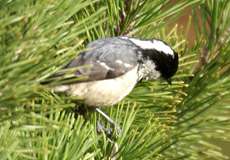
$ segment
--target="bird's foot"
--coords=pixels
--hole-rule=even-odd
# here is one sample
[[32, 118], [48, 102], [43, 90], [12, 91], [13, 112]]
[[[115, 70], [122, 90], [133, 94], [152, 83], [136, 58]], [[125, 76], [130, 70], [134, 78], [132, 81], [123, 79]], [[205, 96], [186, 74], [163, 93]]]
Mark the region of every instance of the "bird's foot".
[[112, 128], [108, 127], [110, 128], [106, 128], [101, 122], [97, 122], [97, 126], [96, 127], [97, 133], [102, 133], [104, 132], [107, 138], [108, 137], [112, 142], [115, 138], [116, 140], [119, 136], [120, 138], [121, 132], [121, 130], [119, 126], [117, 126]]
[[104, 125], [102, 125], [99, 121], [97, 124], [97, 130], [99, 133], [103, 131], [105, 132], [108, 137], [110, 137], [114, 134], [112, 133], [115, 133], [115, 137], [119, 137], [122, 131], [119, 125], [111, 119], [108, 115], [103, 112], [98, 108], [96, 108], [96, 111], [104, 117], [112, 126], [112, 128], [105, 128]]

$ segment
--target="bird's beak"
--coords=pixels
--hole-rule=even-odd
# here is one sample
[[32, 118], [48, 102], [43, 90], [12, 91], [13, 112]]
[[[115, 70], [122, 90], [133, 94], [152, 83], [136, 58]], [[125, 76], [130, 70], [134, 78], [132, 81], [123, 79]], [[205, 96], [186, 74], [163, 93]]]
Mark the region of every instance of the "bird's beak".
[[172, 83], [171, 79], [170, 78], [165, 80], [167, 81], [170, 86]]

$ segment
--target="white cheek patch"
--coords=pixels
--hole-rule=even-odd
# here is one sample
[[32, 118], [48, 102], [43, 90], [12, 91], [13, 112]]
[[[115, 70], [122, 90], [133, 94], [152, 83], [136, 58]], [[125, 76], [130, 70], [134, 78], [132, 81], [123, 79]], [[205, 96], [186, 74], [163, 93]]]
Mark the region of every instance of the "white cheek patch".
[[157, 80], [156, 79], [160, 78], [161, 75], [160, 72], [154, 69], [152, 72], [151, 77], [151, 79]]
[[156, 65], [149, 60], [146, 60], [145, 63], [142, 64], [138, 72], [139, 78], [139, 80], [143, 78], [143, 79], [148, 80], [153, 80], [158, 79], [161, 75], [161, 73], [155, 69], [156, 67]]
[[127, 39], [131, 41], [135, 44], [143, 49], [154, 49], [156, 50], [164, 53], [167, 54], [174, 56], [174, 52], [173, 51], [168, 45], [163, 42], [159, 40], [152, 40], [154, 41], [146, 40], [140, 40], [135, 38], [121, 37], [122, 39], [126, 39], [127, 41]]

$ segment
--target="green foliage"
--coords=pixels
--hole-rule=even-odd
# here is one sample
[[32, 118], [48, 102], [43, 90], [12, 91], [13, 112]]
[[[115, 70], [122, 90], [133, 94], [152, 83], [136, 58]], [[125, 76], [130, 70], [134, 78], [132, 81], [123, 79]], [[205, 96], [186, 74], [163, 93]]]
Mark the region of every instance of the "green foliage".
[[[126, 160], [141, 159], [171, 159], [226, 159], [219, 148], [207, 140], [216, 138], [229, 141], [230, 137], [229, 101], [230, 97], [230, 67], [229, 63], [230, 55], [229, 35], [230, 23], [230, 3], [226, 0], [219, 1], [209, 0], [177, 1], [174, 5], [168, 0], [113, 0], [104, 1], [100, 0], [45, 0], [41, 1], [35, 0], [0, 0], [0, 114], [0, 159], [6, 160], [17, 159], [80, 159], [84, 160], [91, 159], [122, 159]], [[126, 35], [144, 38], [159, 38], [165, 40], [179, 53], [180, 59], [179, 70], [173, 78], [173, 83], [170, 87], [166, 82], [161, 81], [143, 82], [137, 85], [133, 92], [120, 103], [113, 107], [104, 109], [123, 129], [120, 136], [113, 135], [112, 139], [107, 138], [105, 133], [96, 133], [96, 124], [98, 120], [105, 121], [96, 113], [91, 113], [86, 121], [81, 115], [76, 118], [72, 111], [75, 106], [76, 97], [70, 97], [53, 93], [49, 87], [41, 85], [40, 82], [56, 72], [80, 52], [88, 42], [103, 37], [114, 36], [116, 35]], [[182, 15], [187, 7], [192, 7], [196, 37], [193, 47], [189, 47], [184, 35], [177, 27], [168, 28], [170, 22], [174, 21], [176, 17]], [[188, 21], [188, 28], [192, 25]], [[110, 125], [104, 122], [107, 127]]]

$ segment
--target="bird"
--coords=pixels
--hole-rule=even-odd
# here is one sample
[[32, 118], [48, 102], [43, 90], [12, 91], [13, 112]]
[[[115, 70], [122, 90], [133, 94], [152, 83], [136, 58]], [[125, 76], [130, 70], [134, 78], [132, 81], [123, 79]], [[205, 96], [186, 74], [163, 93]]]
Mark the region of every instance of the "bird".
[[96, 110], [108, 119], [112, 123], [113, 123], [100, 109], [101, 107], [112, 106], [122, 100], [133, 90], [137, 83], [141, 82], [143, 80], [149, 81], [161, 78], [165, 80], [171, 85], [171, 77], [177, 72], [178, 66], [178, 54], [164, 41], [157, 39], [141, 39], [133, 37], [123, 36], [119, 36], [117, 37], [111, 37], [98, 39], [89, 43], [84, 51], [80, 53], [64, 67], [65, 70], [72, 69], [71, 78], [78, 78], [76, 81], [74, 81], [54, 87], [54, 92], [64, 92], [72, 96], [77, 96], [83, 99], [84, 103], [89, 107], [96, 108]]

